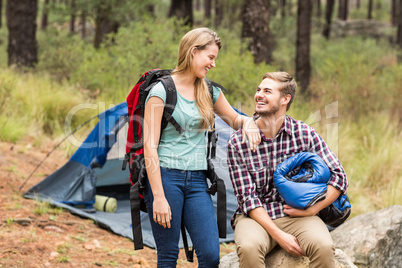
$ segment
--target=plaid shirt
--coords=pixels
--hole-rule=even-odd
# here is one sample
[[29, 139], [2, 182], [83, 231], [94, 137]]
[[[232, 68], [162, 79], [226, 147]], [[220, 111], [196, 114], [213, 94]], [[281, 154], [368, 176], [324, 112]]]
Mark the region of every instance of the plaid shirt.
[[[348, 184], [345, 172], [338, 159], [323, 140], [313, 128], [302, 122], [294, 119], [286, 115], [284, 122], [279, 132], [275, 138], [271, 139], [266, 138], [261, 131], [261, 142], [255, 152], [250, 149], [248, 143], [242, 144], [242, 130], [233, 133], [228, 142], [228, 163], [230, 175], [236, 197], [238, 201], [238, 207], [235, 213], [246, 215], [252, 210], [258, 207], [264, 207], [271, 219], [281, 218], [285, 216], [283, 209], [284, 201], [274, 185], [273, 180], [273, 175], [278, 165], [288, 158], [298, 153], [307, 151], [319, 155], [329, 167], [331, 174], [328, 184], [345, 193]], [[231, 222], [234, 230], [234, 215]]]

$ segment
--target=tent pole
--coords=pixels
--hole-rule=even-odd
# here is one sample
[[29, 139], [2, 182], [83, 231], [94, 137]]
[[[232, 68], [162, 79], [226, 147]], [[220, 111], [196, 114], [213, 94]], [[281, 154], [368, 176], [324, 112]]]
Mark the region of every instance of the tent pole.
[[20, 192], [24, 186], [27, 182], [32, 176], [36, 171], [42, 164], [50, 155], [57, 148], [70, 136], [73, 134], [85, 125], [91, 121], [99, 116], [100, 115], [96, 115], [80, 125], [70, 133], [61, 141], [49, 152], [47, 154], [42, 160], [35, 168], [30, 174], [20, 187], [19, 190]]

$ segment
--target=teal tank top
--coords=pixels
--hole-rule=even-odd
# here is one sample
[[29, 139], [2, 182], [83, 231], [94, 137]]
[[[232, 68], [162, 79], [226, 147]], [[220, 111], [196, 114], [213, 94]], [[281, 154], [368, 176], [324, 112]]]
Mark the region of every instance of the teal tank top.
[[[173, 117], [185, 131], [181, 136], [171, 123], [168, 123], [166, 128], [163, 130], [158, 149], [158, 154], [161, 167], [183, 170], [207, 170], [206, 151], [206, 147], [205, 130], [200, 127], [200, 113], [195, 101], [188, 100], [181, 96], [179, 92], [177, 92], [177, 103], [173, 113]], [[166, 100], [166, 92], [162, 83], [158, 82], [151, 90], [146, 100], [146, 104], [150, 97], [155, 96], [161, 98], [165, 104]], [[217, 87], [213, 87], [213, 103], [215, 104], [220, 94], [221, 90]]]

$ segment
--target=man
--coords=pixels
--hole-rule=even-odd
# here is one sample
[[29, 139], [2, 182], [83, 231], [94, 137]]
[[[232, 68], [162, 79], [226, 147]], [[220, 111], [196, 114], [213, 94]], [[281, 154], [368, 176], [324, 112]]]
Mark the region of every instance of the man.
[[[307, 256], [310, 261], [310, 267], [334, 267], [334, 246], [327, 227], [316, 214], [322, 209], [333, 203], [341, 194], [345, 193], [348, 184], [344, 170], [336, 156], [330, 150], [322, 138], [315, 132], [313, 128], [300, 121], [295, 120], [286, 114], [295, 96], [297, 85], [294, 79], [286, 72], [273, 72], [264, 74], [261, 84], [257, 88], [254, 98], [256, 115], [255, 120], [260, 130], [261, 136], [261, 143], [255, 151], [251, 150], [247, 143], [242, 143], [242, 130], [235, 132], [228, 141], [228, 162], [231, 179], [238, 202], [238, 208], [232, 219], [232, 225], [240, 263], [240, 267], [265, 267], [265, 256], [278, 244], [289, 253], [300, 256]], [[296, 209], [287, 205], [279, 194], [273, 182], [273, 175], [277, 166], [286, 159], [298, 153], [307, 151], [320, 155], [331, 171], [325, 199], [304, 210]]]

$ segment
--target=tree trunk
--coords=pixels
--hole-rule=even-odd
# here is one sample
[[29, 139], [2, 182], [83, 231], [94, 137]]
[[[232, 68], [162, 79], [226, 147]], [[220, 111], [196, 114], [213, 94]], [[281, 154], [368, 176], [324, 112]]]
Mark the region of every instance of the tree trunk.
[[397, 25], [398, 27], [398, 14], [397, 10], [398, 5], [397, 4], [397, 0], [392, 0], [391, 9], [391, 20], [392, 26], [396, 27]]
[[75, 31], [76, 12], [76, 5], [75, 1], [77, 0], [71, 0], [71, 10], [70, 27], [70, 34], [73, 34]]
[[361, 4], [360, 0], [356, 0], [356, 8], [359, 9], [360, 9], [361, 5]]
[[347, 20], [348, 12], [348, 0], [339, 0], [339, 5], [338, 18], [341, 20], [345, 20], [343, 21]]
[[215, 27], [217, 28], [221, 25], [223, 17], [223, 11], [222, 0], [215, 0]]
[[316, 0], [316, 6], [315, 4], [316, 10], [316, 16], [319, 18], [321, 18], [322, 11], [321, 4], [321, 0]]
[[271, 34], [269, 27], [270, 15], [270, 0], [250, 0], [245, 3], [243, 9], [243, 20], [242, 37], [250, 37], [250, 50], [254, 58], [254, 63], [259, 63], [264, 62], [268, 64], [272, 61], [273, 42]]
[[81, 13], [80, 19], [81, 33], [81, 38], [84, 39], [85, 39], [86, 35], [86, 11], [83, 10]]
[[176, 17], [180, 19], [184, 19], [184, 24], [187, 25], [192, 26], [193, 24], [193, 16], [192, 1], [190, 0], [171, 0], [171, 4], [169, 12], [168, 17]]
[[198, 11], [200, 11], [201, 7], [201, 0], [196, 0], [196, 5], [195, 9]]
[[328, 41], [330, 36], [331, 23], [335, 0], [327, 0], [326, 6], [325, 17], [326, 22], [324, 28], [323, 33], [323, 35]]
[[368, 20], [371, 20], [372, 18], [373, 2], [373, 0], [369, 0], [368, 11], [368, 17], [367, 15]]
[[285, 18], [286, 14], [286, 0], [279, 0], [280, 2], [281, 18]]
[[402, 64], [402, 0], [399, 0], [399, 11], [398, 22], [397, 39], [397, 45], [399, 46], [398, 61], [399, 64]]
[[49, 4], [49, 0], [45, 0], [44, 3], [43, 11], [41, 19], [41, 27], [40, 25], [41, 30], [46, 30], [46, 29], [48, 25], [48, 18]]
[[0, 28], [2, 28], [2, 12], [3, 4], [3, 0], [0, 0]]
[[36, 36], [36, 32], [37, 26], [36, 21], [38, 4], [37, 0], [8, 0], [6, 4], [6, 16], [8, 31], [8, 46], [7, 50], [8, 54], [8, 66], [15, 64], [20, 67], [21, 66], [34, 67], [38, 60], [38, 50]]
[[108, 0], [104, 0], [99, 3], [99, 4], [96, 9], [96, 17], [95, 21], [96, 25], [95, 31], [94, 46], [95, 48], [99, 48], [103, 40], [106, 35], [113, 32], [117, 33], [119, 27], [119, 23], [116, 23], [118, 22], [112, 20], [109, 15], [112, 7], [111, 8], [110, 3]]
[[204, 11], [205, 17], [206, 19], [210, 19], [211, 17], [211, 0], [205, 0], [204, 3]]
[[307, 91], [310, 81], [311, 70], [310, 57], [310, 46], [311, 26], [312, 4], [312, 0], [299, 0], [298, 3], [297, 31], [296, 52], [296, 79], [300, 84], [301, 90], [301, 94]]

